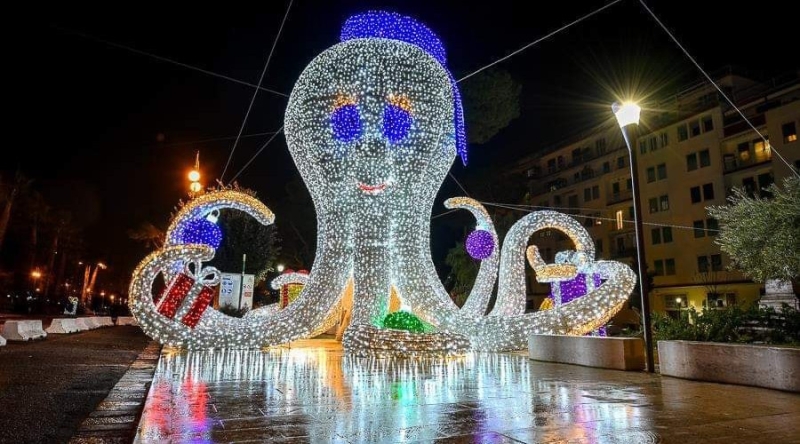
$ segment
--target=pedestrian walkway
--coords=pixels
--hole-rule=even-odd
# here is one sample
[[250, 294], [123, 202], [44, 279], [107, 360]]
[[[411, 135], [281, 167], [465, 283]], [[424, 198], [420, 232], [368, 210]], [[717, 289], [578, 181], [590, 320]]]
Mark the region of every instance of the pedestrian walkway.
[[66, 443], [75, 433], [82, 420], [88, 416], [105, 397], [148, 343], [150, 339], [137, 327], [114, 327], [64, 335], [50, 335], [44, 340], [21, 342], [10, 342], [0, 349], [0, 437], [0, 443]]
[[179, 352], [164, 349], [138, 429], [137, 442], [417, 442], [482, 442], [669, 443], [706, 442], [713, 439], [726, 443], [800, 443], [800, 395], [757, 388], [688, 381], [644, 373], [616, 371], [534, 362], [519, 354], [472, 354], [462, 358], [434, 361], [415, 360], [399, 361], [356, 358], [344, 355], [339, 344], [331, 340], [311, 340], [262, 351], [230, 350]]

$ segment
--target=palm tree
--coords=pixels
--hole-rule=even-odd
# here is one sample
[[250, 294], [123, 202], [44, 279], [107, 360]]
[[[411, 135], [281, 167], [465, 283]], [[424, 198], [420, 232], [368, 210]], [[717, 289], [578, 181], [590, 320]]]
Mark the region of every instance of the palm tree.
[[153, 224], [147, 221], [140, 224], [137, 228], [128, 230], [127, 233], [130, 238], [137, 241], [143, 242], [147, 248], [158, 249], [163, 246], [165, 239], [165, 231], [160, 229]]
[[17, 170], [13, 182], [3, 190], [5, 195], [4, 197], [5, 203], [2, 213], [0, 213], [0, 248], [1, 250], [7, 230], [13, 205], [17, 197], [27, 191], [33, 180], [28, 178], [19, 170]]

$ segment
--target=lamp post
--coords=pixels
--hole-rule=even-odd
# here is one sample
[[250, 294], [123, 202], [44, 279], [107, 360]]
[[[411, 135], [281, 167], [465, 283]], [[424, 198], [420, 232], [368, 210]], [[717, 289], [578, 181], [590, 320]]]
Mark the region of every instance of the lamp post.
[[647, 268], [645, 255], [641, 208], [636, 151], [631, 144], [635, 142], [641, 109], [638, 105], [632, 102], [619, 103], [615, 102], [612, 106], [612, 110], [616, 117], [618, 122], [629, 153], [629, 160], [631, 173], [636, 244], [638, 273], [642, 310], [642, 319], [648, 372], [654, 372], [654, 362], [652, 338], [648, 280], [645, 273]]

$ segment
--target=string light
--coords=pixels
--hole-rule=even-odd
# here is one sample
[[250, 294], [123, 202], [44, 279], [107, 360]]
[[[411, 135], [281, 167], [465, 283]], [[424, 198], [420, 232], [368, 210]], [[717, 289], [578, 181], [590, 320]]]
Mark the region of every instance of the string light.
[[179, 227], [181, 243], [188, 244], [205, 244], [210, 246], [215, 249], [219, 247], [222, 241], [222, 229], [215, 223], [205, 218], [187, 221]]

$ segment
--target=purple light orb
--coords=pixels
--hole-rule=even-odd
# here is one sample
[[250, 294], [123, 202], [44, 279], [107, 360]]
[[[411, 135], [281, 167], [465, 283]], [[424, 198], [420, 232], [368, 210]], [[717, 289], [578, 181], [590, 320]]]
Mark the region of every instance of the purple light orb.
[[469, 255], [475, 259], [482, 260], [491, 256], [495, 248], [493, 236], [489, 231], [483, 230], [476, 230], [469, 234], [466, 240], [466, 249]]
[[204, 218], [190, 220], [183, 224], [181, 228], [180, 238], [183, 244], [203, 244], [208, 245], [216, 250], [220, 246], [222, 239], [222, 230], [218, 225]]

